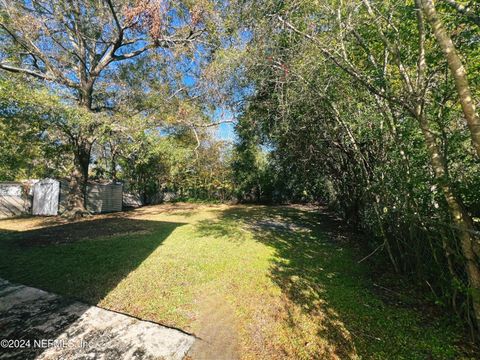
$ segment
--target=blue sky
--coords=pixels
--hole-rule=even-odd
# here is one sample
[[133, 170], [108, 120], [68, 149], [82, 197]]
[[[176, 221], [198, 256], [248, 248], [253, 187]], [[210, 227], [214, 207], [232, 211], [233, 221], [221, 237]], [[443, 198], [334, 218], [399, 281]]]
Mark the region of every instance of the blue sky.
[[[179, 70], [184, 72], [181, 81], [184, 86], [194, 89], [197, 84], [197, 76], [201, 65], [204, 60], [203, 56], [209, 52], [200, 45], [199, 45], [193, 59], [186, 56], [181, 58], [174, 66]], [[219, 140], [234, 141], [235, 137], [234, 124], [230, 123], [222, 123], [212, 131]], [[226, 119], [230, 120], [235, 118], [234, 114], [221, 106], [217, 105], [218, 106], [210, 116], [212, 121], [217, 122]], [[136, 61], [149, 54], [145, 54], [132, 59], [117, 63], [110, 64], [107, 71], [113, 72], [119, 69], [122, 64]], [[146, 44], [143, 42], [139, 42], [132, 45], [123, 47], [119, 49], [118, 54], [126, 53], [137, 50]], [[44, 38], [39, 44], [42, 49], [48, 52], [52, 46], [50, 39]], [[72, 70], [65, 73], [66, 77], [75, 82], [79, 82], [76, 72]], [[173, 20], [172, 25], [179, 26], [183, 25], [174, 11], [172, 18]], [[61, 90], [61, 86], [49, 84], [52, 90], [56, 92]], [[116, 83], [109, 84], [109, 88], [114, 94]], [[156, 49], [160, 52], [164, 51], [168, 57], [168, 49]], [[112, 30], [107, 27], [102, 30], [107, 34]], [[242, 35], [246, 42], [248, 39], [248, 33]], [[238, 97], [242, 97], [241, 93], [232, 95]], [[102, 75], [99, 80], [102, 79]]]
[[[222, 123], [214, 129], [214, 134], [218, 140], [232, 141], [232, 142], [236, 140], [235, 131], [234, 129], [236, 124], [232, 123]], [[235, 120], [235, 114], [227, 108], [219, 106], [215, 109], [213, 113], [209, 115], [213, 122], [219, 122], [223, 120]]]
[[235, 140], [234, 125], [235, 124], [229, 123], [224, 123], [219, 125], [215, 133], [217, 139], [222, 140], [233, 141]]

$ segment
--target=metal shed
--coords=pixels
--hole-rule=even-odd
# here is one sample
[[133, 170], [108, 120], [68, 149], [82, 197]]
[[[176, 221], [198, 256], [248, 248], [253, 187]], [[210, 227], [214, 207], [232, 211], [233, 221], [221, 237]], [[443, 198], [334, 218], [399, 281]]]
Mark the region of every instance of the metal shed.
[[[38, 182], [34, 185], [33, 198], [33, 215], [55, 215], [63, 213], [66, 209], [68, 205], [68, 196], [70, 191], [68, 182], [63, 180], [47, 179]], [[103, 213], [121, 211], [122, 207], [123, 185], [118, 183], [87, 183], [86, 200], [86, 206], [87, 210], [93, 213]]]
[[87, 210], [88, 210], [94, 213], [100, 213], [122, 211], [123, 184], [116, 184], [112, 183], [108, 184], [92, 183], [87, 185], [86, 204]]
[[30, 199], [25, 188], [23, 183], [18, 182], [0, 182], [0, 218], [6, 218], [20, 215], [28, 213], [30, 209], [31, 203]]
[[44, 179], [37, 182], [33, 185], [32, 215], [41, 215], [45, 216], [52, 215], [57, 215], [59, 207], [59, 200], [60, 182], [56, 180], [52, 179]]

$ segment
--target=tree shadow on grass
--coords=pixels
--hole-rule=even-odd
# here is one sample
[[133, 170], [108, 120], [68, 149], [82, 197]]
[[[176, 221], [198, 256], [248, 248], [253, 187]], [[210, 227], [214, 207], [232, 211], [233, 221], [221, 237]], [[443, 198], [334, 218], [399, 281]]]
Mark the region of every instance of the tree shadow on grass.
[[[29, 292], [21, 287], [0, 287], [0, 334], [0, 338], [31, 339], [54, 339], [65, 331], [82, 316], [83, 309], [88, 310], [89, 306], [76, 306], [76, 311], [66, 316], [65, 312], [71, 305], [73, 300], [80, 300], [94, 305], [99, 302], [159, 247], [163, 242], [181, 223], [140, 220], [119, 217], [96, 219], [18, 232], [0, 230], [0, 278], [60, 294], [64, 297], [45, 302], [37, 301], [30, 306], [24, 306], [23, 300], [28, 300]], [[36, 358], [43, 350], [27, 348], [17, 354], [18, 358]], [[52, 324], [47, 327], [41, 327], [45, 320]]]
[[[293, 303], [304, 314], [311, 318], [318, 319], [318, 339], [326, 339], [329, 344], [327, 353], [312, 355], [324, 358], [354, 358], [358, 355], [372, 357], [439, 358], [447, 358], [454, 356], [451, 344], [447, 343], [448, 335], [442, 334], [442, 329], [426, 325], [417, 318], [418, 314], [388, 306], [371, 292], [372, 283], [365, 265], [357, 263], [355, 253], [344, 240], [348, 230], [338, 219], [334, 219], [327, 213], [310, 208], [248, 206], [233, 208], [223, 211], [218, 222], [212, 226], [207, 223], [200, 224], [201, 231], [212, 236], [227, 236], [230, 226], [235, 223], [253, 233], [254, 239], [275, 249], [275, 256], [271, 259], [270, 276], [273, 282], [279, 287], [289, 303]], [[298, 318], [293, 307], [286, 307], [287, 316], [286, 321], [294, 332], [299, 327]], [[222, 223], [229, 224], [222, 229]]]
[[0, 265], [0, 276], [9, 280], [51, 291], [95, 304], [105, 297], [120, 281], [139, 266], [182, 223], [154, 221], [123, 218], [105, 218], [66, 224], [19, 232], [0, 232], [0, 251], [2, 258]]

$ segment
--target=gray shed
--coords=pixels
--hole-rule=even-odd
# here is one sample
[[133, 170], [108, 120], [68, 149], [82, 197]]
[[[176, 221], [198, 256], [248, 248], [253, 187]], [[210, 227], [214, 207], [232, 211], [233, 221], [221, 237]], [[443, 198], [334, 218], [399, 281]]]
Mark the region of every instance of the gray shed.
[[122, 184], [115, 183], [105, 184], [95, 183], [91, 183], [87, 185], [87, 189], [86, 204], [88, 210], [94, 213], [101, 213], [121, 211], [122, 209], [123, 188]]
[[[68, 196], [70, 191], [68, 182], [63, 180], [46, 179], [38, 182], [34, 186], [33, 209], [33, 215], [55, 215], [63, 213], [66, 209], [68, 205]], [[86, 204], [87, 210], [93, 213], [103, 213], [121, 211], [122, 207], [123, 185], [118, 183], [87, 183]]]
[[6, 218], [20, 215], [28, 213], [31, 205], [30, 199], [23, 184], [19, 182], [0, 182], [0, 218]]

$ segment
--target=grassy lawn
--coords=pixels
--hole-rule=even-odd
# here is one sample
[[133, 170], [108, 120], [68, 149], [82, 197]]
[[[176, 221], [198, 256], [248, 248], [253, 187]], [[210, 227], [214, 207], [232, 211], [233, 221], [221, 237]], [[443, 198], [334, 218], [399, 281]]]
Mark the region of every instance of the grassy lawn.
[[456, 344], [461, 343], [462, 334], [457, 325], [445, 319], [432, 319], [406, 305], [401, 306], [383, 300], [375, 291], [366, 267], [357, 263], [360, 256], [346, 244], [336, 240], [331, 231], [335, 226], [320, 213], [308, 208], [247, 206], [213, 206], [180, 204], [173, 206], [156, 206], [116, 215], [100, 216], [74, 224], [58, 224], [56, 219], [21, 219], [0, 221], [0, 277], [80, 299], [86, 302], [189, 331], [207, 339], [222, 352], [226, 351], [247, 359], [367, 358], [372, 359], [449, 359], [461, 357]]

